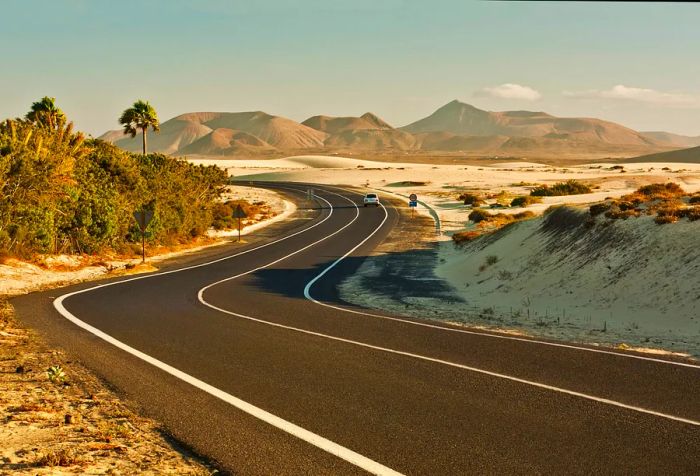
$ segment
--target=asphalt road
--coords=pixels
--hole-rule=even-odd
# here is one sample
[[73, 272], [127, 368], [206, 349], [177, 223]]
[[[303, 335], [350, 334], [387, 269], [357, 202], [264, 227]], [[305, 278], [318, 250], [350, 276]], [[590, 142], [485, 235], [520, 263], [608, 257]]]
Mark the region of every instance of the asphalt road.
[[176, 439], [218, 462], [224, 470], [234, 474], [343, 474], [390, 473], [443, 475], [484, 473], [649, 474], [700, 474], [700, 367], [690, 363], [575, 345], [564, 345], [458, 328], [429, 321], [379, 315], [341, 302], [335, 287], [390, 232], [399, 214], [386, 200], [383, 208], [362, 208], [359, 193], [314, 185], [318, 199], [312, 203], [305, 198], [306, 186], [295, 184], [260, 184], [279, 189], [301, 206], [296, 218], [264, 229], [250, 243], [213, 249], [152, 275], [86, 284], [13, 299], [19, 317], [103, 377], [120, 393], [135, 402], [145, 414], [160, 419]]

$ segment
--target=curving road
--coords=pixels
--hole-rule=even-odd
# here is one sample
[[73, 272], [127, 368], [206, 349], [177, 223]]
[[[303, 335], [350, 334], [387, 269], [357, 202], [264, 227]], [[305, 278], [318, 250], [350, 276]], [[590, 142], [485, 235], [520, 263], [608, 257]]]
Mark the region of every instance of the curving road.
[[389, 232], [399, 219], [393, 206], [364, 209], [359, 192], [315, 185], [315, 210], [305, 210], [305, 184], [258, 184], [278, 190], [299, 203], [301, 211], [293, 220], [264, 229], [253, 243], [207, 251], [189, 262], [158, 273], [30, 295], [13, 300], [19, 317], [85, 363], [149, 415], [159, 419], [177, 439], [217, 461], [224, 470], [237, 474], [329, 474], [618, 473], [698, 474], [700, 470], [700, 367], [693, 363], [482, 332], [371, 312], [341, 302], [335, 288]]

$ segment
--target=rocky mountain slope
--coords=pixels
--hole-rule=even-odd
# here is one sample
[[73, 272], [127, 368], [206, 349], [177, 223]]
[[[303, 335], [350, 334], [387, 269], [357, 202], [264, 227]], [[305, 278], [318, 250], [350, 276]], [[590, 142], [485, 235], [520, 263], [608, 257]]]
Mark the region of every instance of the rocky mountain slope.
[[[176, 155], [208, 155], [238, 157], [283, 154], [291, 152], [315, 153], [334, 152], [353, 153], [357, 152], [429, 154], [442, 153], [475, 157], [486, 156], [541, 158], [554, 157], [588, 159], [615, 157], [631, 157], [668, 151], [688, 146], [700, 139], [659, 132], [641, 133], [612, 122], [591, 118], [559, 118], [543, 112], [519, 111], [489, 112], [455, 100], [443, 106], [427, 117], [403, 127], [395, 128], [376, 115], [368, 112], [358, 117], [313, 116], [301, 123], [260, 111], [231, 113], [221, 112], [202, 112], [182, 114], [163, 123], [160, 133], [149, 135], [149, 150]], [[141, 151], [141, 137], [126, 137], [119, 131], [109, 131], [100, 137], [128, 150]]]

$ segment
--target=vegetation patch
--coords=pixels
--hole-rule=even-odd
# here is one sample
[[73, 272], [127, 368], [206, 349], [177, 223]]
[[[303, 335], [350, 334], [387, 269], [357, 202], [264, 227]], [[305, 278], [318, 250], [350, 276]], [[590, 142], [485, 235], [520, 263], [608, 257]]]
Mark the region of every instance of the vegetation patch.
[[541, 197], [546, 196], [559, 196], [583, 194], [591, 193], [592, 189], [587, 185], [574, 179], [564, 182], [560, 182], [550, 186], [546, 185], [542, 185], [535, 188], [530, 192], [530, 196], [537, 196]]
[[132, 215], [137, 210], [153, 211], [153, 219], [149, 225], [145, 240], [151, 245], [169, 245], [187, 242], [205, 233], [212, 224], [214, 210], [226, 179], [225, 172], [218, 168], [193, 165], [184, 160], [159, 154], [132, 154], [100, 140], [86, 139], [82, 133], [73, 130], [73, 125], [48, 97], [32, 105], [32, 109], [24, 119], [8, 119], [0, 124], [0, 255], [30, 258], [39, 253], [97, 254], [105, 251], [130, 252], [132, 244], [141, 243], [141, 233]]
[[386, 185], [386, 186], [391, 187], [400, 187], [421, 186], [425, 186], [429, 184], [431, 182], [415, 181], [401, 181], [399, 182], [394, 182]]
[[474, 207], [480, 206], [485, 203], [482, 197], [472, 193], [466, 192], [459, 195], [458, 200], [463, 202], [464, 205], [470, 205]]
[[626, 219], [643, 215], [655, 216], [654, 220], [658, 225], [674, 223], [683, 218], [693, 221], [697, 220], [700, 215], [700, 207], [695, 204], [700, 203], [700, 199], [696, 199], [698, 195], [690, 196], [677, 183], [657, 183], [641, 187], [633, 193], [623, 196], [618, 199], [590, 205], [589, 212], [592, 218], [602, 214], [609, 219]]
[[542, 202], [542, 196], [535, 196], [529, 195], [531, 196], [520, 196], [513, 199], [510, 204], [511, 207], [526, 207], [530, 205]]

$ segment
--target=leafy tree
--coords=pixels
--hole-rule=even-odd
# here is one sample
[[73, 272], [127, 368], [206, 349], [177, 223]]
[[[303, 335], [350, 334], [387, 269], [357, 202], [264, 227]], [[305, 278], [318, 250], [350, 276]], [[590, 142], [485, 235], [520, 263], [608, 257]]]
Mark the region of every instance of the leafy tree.
[[29, 257], [37, 253], [96, 253], [105, 251], [130, 252], [134, 243], [140, 242], [140, 235], [132, 216], [133, 211], [144, 207], [154, 210], [155, 216], [149, 228], [148, 242], [159, 244], [186, 242], [203, 233], [213, 224], [216, 204], [226, 179], [225, 172], [215, 167], [196, 166], [184, 160], [168, 157], [161, 154], [138, 155], [127, 152], [101, 140], [85, 140], [64, 117], [49, 128], [44, 116], [38, 113], [39, 120], [17, 119], [0, 122], [0, 254]]
[[40, 100], [33, 103], [30, 110], [25, 117], [28, 120], [34, 123], [41, 124], [51, 129], [56, 129], [61, 127], [65, 122], [65, 115], [60, 108], [56, 107], [55, 98], [45, 96]]
[[155, 132], [159, 132], [159, 122], [156, 110], [150, 105], [148, 101], [138, 100], [132, 106], [123, 112], [119, 119], [120, 124], [124, 127], [124, 133], [135, 137], [139, 130], [142, 132], [143, 144], [143, 155], [147, 155], [147, 131], [149, 127]]

